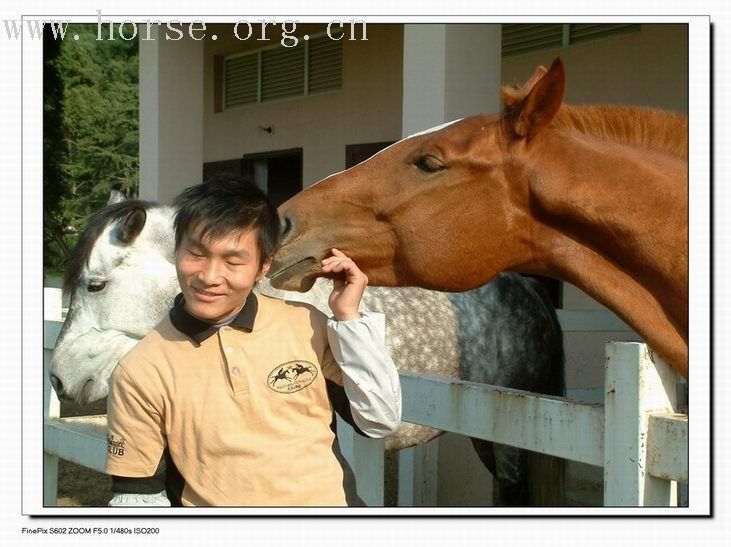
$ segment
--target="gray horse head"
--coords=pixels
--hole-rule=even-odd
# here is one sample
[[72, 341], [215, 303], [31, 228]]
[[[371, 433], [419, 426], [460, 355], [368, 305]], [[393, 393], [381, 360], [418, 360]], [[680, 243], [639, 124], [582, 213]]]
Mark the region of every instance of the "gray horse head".
[[173, 254], [173, 235], [170, 230], [172, 210], [148, 202], [124, 201], [115, 203], [92, 216], [73, 254], [64, 283], [64, 292], [71, 295], [69, 311], [55, 349], [51, 367], [51, 379], [58, 396], [85, 404], [105, 397], [108, 391], [108, 379], [117, 361], [156, 325], [170, 306], [177, 289]]

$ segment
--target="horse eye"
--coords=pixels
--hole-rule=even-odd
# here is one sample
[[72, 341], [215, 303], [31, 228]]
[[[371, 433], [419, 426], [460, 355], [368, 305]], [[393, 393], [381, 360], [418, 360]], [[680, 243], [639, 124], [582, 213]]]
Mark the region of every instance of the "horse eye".
[[414, 163], [414, 165], [421, 170], [427, 173], [434, 173], [446, 169], [443, 163], [432, 156], [424, 156], [417, 159]]
[[90, 281], [86, 289], [90, 292], [98, 292], [104, 289], [107, 283], [106, 281]]

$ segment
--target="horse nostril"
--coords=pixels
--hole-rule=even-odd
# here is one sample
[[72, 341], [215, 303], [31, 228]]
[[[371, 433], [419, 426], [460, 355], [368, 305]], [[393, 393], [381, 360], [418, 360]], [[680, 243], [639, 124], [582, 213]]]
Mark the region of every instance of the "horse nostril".
[[64, 395], [63, 390], [63, 384], [61, 380], [55, 375], [51, 374], [50, 379], [52, 386], [55, 391], [58, 398], [62, 399]]

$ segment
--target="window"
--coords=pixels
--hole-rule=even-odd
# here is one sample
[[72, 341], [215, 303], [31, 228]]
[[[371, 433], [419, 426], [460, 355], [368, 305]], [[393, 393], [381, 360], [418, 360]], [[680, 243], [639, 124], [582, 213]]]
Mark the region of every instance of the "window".
[[578, 43], [629, 32], [635, 32], [640, 30], [640, 24], [607, 24], [580, 23], [576, 24], [502, 24], [502, 56], [508, 56], [520, 54], [542, 49], [558, 47], [566, 47]]
[[227, 110], [250, 105], [319, 93], [340, 89], [342, 84], [342, 33], [331, 38], [326, 34], [312, 36], [309, 40], [301, 39], [296, 47], [286, 47], [279, 45], [262, 48], [251, 52], [228, 56], [223, 59], [223, 109]]
[[578, 24], [569, 24], [569, 39], [571, 44], [582, 42], [608, 36], [630, 32], [639, 31], [640, 24], [593, 24], [582, 23]]
[[563, 25], [559, 24], [502, 24], [502, 54], [505, 56], [529, 52], [535, 50], [561, 46], [563, 42]]

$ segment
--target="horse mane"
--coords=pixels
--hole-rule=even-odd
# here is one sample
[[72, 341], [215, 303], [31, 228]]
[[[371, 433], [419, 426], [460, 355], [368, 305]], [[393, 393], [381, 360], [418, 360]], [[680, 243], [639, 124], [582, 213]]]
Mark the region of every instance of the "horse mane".
[[552, 127], [563, 130], [573, 131], [598, 138], [610, 142], [629, 144], [660, 151], [687, 159], [688, 153], [688, 118], [682, 114], [656, 109], [631, 106], [600, 105], [584, 106], [568, 105], [564, 104], [552, 122]]
[[[687, 159], [688, 153], [688, 118], [682, 114], [646, 107], [611, 105], [570, 105], [563, 103], [550, 127], [561, 130], [573, 131], [607, 141], [639, 146], [660, 151]], [[507, 114], [519, 107], [521, 103], [539, 79], [545, 75], [546, 71], [545, 67], [539, 67], [534, 75], [522, 86], [506, 85], [501, 88], [501, 97]]]
[[72, 291], [79, 278], [84, 267], [88, 262], [93, 248], [97, 240], [108, 225], [123, 219], [135, 210], [142, 208], [146, 211], [161, 206], [156, 202], [132, 199], [109, 205], [95, 212], [89, 217], [86, 229], [82, 233], [72, 253], [64, 275], [63, 292], [68, 293]]

